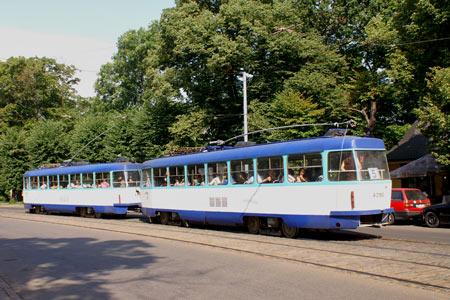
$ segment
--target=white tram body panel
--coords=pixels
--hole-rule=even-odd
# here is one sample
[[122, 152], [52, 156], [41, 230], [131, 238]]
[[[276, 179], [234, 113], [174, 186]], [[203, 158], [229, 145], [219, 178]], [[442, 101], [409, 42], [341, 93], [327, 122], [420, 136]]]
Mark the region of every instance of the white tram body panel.
[[[253, 158], [256, 166], [256, 158], [272, 155], [283, 155], [284, 166], [288, 161], [288, 155], [298, 152], [319, 151], [324, 159], [323, 172], [324, 178], [319, 182], [264, 184], [230, 184], [223, 186], [187, 186], [144, 187], [142, 191], [142, 210], [144, 215], [154, 217], [163, 212], [175, 213], [179, 219], [194, 222], [213, 224], [236, 225], [245, 223], [245, 218], [250, 216], [281, 219], [288, 227], [325, 229], [354, 228], [363, 225], [378, 225], [383, 223], [385, 215], [390, 212], [391, 180], [385, 178], [370, 180], [332, 181], [326, 174], [331, 172], [327, 167], [326, 157], [329, 151], [344, 146], [346, 151], [354, 151], [354, 148], [372, 148], [383, 152], [384, 146], [381, 140], [356, 138], [348, 138], [348, 141], [334, 138], [324, 139], [325, 143], [316, 139], [307, 142], [306, 150], [302, 149], [302, 141], [288, 142], [269, 145], [272, 149], [262, 151], [261, 146], [247, 147], [240, 149], [226, 150], [160, 159], [143, 163], [143, 169], [151, 167], [156, 168], [167, 165], [167, 182], [169, 182], [171, 166], [184, 164], [186, 171], [190, 163], [195, 164], [204, 163], [207, 170], [210, 161], [226, 161], [229, 169], [232, 160]], [[330, 146], [325, 145], [327, 141], [333, 142]], [[388, 174], [388, 170], [384, 169], [384, 174]], [[286, 168], [283, 176], [287, 175]], [[369, 145], [364, 145], [367, 140]], [[363, 178], [359, 173], [358, 178]]]
[[76, 209], [82, 207], [90, 207], [95, 208], [95, 212], [117, 214], [125, 214], [128, 207], [140, 205], [139, 187], [134, 188], [83, 189], [37, 190], [26, 190], [23, 192], [24, 200], [24, 205], [28, 208], [38, 205], [44, 206], [45, 210], [51, 211], [68, 212], [76, 212]]
[[[376, 210], [382, 207], [386, 208], [390, 206], [390, 197], [391, 183], [387, 181], [382, 183], [362, 185], [353, 185], [342, 187], [327, 185], [304, 184], [295, 186], [273, 186], [263, 185], [247, 187], [228, 187], [190, 188], [150, 189], [146, 189], [143, 193], [142, 206], [158, 208], [168, 210], [184, 210], [203, 211], [258, 214], [291, 214], [328, 215], [332, 211], [365, 211]], [[351, 195], [354, 192], [354, 207], [352, 207]]]

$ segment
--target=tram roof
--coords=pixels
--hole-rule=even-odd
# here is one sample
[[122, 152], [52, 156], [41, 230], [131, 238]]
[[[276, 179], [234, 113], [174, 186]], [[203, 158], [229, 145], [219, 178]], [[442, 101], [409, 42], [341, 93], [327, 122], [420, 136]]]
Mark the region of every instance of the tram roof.
[[142, 164], [142, 168], [150, 168], [204, 163], [260, 157], [276, 156], [289, 154], [321, 152], [328, 150], [374, 149], [385, 150], [384, 144], [382, 140], [373, 138], [358, 137], [352, 136], [344, 137], [322, 137], [278, 142], [235, 148], [181, 155], [165, 157], [155, 159], [147, 161]]
[[99, 172], [120, 171], [135, 170], [139, 169], [139, 164], [133, 163], [102, 163], [98, 164], [90, 164], [74, 166], [63, 166], [52, 168], [42, 168], [29, 171], [24, 174], [25, 177], [34, 176], [47, 176], [63, 174], [71, 174], [84, 173]]

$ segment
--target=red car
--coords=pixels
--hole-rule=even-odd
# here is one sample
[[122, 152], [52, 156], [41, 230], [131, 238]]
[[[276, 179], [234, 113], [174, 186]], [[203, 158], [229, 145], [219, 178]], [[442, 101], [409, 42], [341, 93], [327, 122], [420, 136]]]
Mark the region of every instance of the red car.
[[416, 218], [420, 217], [423, 208], [427, 207], [431, 205], [430, 201], [428, 198], [421, 190], [412, 188], [392, 188], [391, 208], [394, 208], [394, 212], [389, 215], [388, 224], [390, 225], [394, 224], [396, 220], [407, 220], [412, 218]]

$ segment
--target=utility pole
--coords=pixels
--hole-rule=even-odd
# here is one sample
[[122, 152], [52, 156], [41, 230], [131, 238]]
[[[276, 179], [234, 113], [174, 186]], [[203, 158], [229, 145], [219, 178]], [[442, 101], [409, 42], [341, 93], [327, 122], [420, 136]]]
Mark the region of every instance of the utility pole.
[[244, 126], [244, 142], [248, 142], [248, 131], [247, 112], [247, 84], [246, 77], [251, 78], [254, 76], [244, 71], [243, 74], [243, 106]]

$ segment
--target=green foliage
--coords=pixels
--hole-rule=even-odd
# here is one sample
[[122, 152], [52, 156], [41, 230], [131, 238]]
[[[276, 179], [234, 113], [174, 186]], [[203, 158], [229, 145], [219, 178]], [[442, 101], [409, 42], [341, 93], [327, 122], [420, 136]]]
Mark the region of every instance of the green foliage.
[[108, 132], [112, 125], [111, 119], [112, 115], [104, 114], [105, 115], [87, 114], [76, 123], [73, 129], [70, 133], [71, 144], [70, 144], [72, 156], [76, 156], [75, 161], [90, 161], [91, 163], [108, 162], [110, 157], [105, 149], [104, 135]]
[[[250, 107], [249, 120], [249, 124], [250, 132], [261, 129], [304, 124], [313, 124], [318, 123], [325, 111], [325, 108], [318, 108], [318, 104], [313, 102], [299, 93], [292, 90], [285, 90], [277, 94], [273, 103], [269, 106], [260, 102], [253, 102]], [[265, 132], [261, 133], [261, 137], [265, 140], [270, 141], [285, 140], [302, 138], [316, 136], [320, 133], [324, 133], [324, 128], [312, 126], [306, 126], [308, 127], [291, 128]]]
[[[258, 1], [230, 0], [210, 6], [201, 1], [180, 1], [175, 8], [165, 10], [160, 22], [161, 30], [161, 39], [153, 60], [156, 68], [172, 74], [170, 82], [174, 90], [182, 89], [186, 94], [184, 101], [192, 105], [191, 110], [198, 108], [206, 111], [213, 116], [226, 113], [237, 117], [212, 119], [210, 125], [211, 136], [222, 139], [242, 133], [241, 125], [242, 121], [242, 82], [238, 79], [242, 74], [242, 69], [254, 75], [248, 86], [248, 100], [259, 99], [263, 104], [272, 102], [276, 93], [288, 88], [301, 93], [328, 110], [324, 117], [336, 118], [342, 115], [340, 108], [346, 104], [342, 88], [338, 85], [342, 82], [345, 69], [345, 62], [343, 58], [323, 44], [321, 37], [313, 30], [302, 22], [302, 12], [296, 9], [296, 1]], [[283, 30], [293, 24], [297, 24], [287, 30]]]
[[25, 148], [25, 141], [24, 132], [18, 128], [8, 128], [4, 134], [0, 135], [0, 198], [9, 199], [9, 194], [11, 190], [15, 190], [15, 201], [20, 200], [20, 195], [16, 192], [22, 190], [23, 180], [23, 174], [29, 169], [28, 158], [28, 154]]
[[191, 147], [206, 146], [208, 139], [208, 133], [210, 116], [203, 110], [194, 110], [187, 114], [178, 115], [175, 122], [169, 129], [172, 139], [169, 143], [169, 148], [178, 147]]
[[100, 71], [99, 77], [95, 85], [97, 93], [101, 100], [110, 103], [110, 107], [116, 109], [122, 109], [142, 104], [146, 81], [146, 65], [145, 61], [149, 51], [155, 47], [156, 41], [158, 34], [157, 27], [157, 23], [153, 23], [148, 29], [131, 30], [122, 35], [119, 39], [117, 45], [118, 51], [112, 58], [112, 62], [104, 64]]
[[390, 149], [397, 144], [399, 140], [403, 137], [410, 128], [412, 126], [409, 124], [399, 125], [393, 124], [395, 125], [390, 125], [382, 129], [377, 130], [384, 133], [383, 134], [383, 138], [385, 145], [386, 149], [388, 150]]
[[437, 158], [437, 161], [448, 168], [450, 168], [450, 67], [448, 68], [433, 68], [430, 77], [427, 81], [429, 92], [424, 98], [419, 109], [415, 110], [422, 123], [421, 129], [424, 135], [431, 138], [430, 145], [432, 150], [432, 154]]
[[29, 119], [40, 120], [48, 117], [52, 108], [68, 106], [72, 104], [75, 97], [72, 87], [79, 80], [73, 77], [76, 70], [73, 66], [66, 66], [62, 64], [58, 64], [54, 59], [46, 58], [28, 58], [20, 57], [16, 58], [12, 57], [5, 62], [0, 62], [0, 123], [4, 123], [7, 126], [24, 125]]
[[71, 128], [67, 125], [67, 121], [63, 119], [58, 121], [53, 120], [41, 121], [34, 124], [34, 125], [28, 133], [26, 140], [25, 148], [29, 154], [30, 163], [33, 168], [37, 168], [44, 164], [51, 163], [60, 163], [70, 158], [70, 138], [68, 134]]

